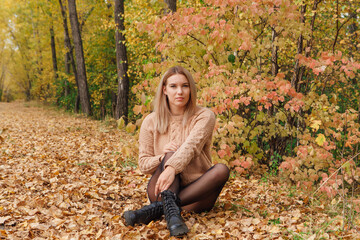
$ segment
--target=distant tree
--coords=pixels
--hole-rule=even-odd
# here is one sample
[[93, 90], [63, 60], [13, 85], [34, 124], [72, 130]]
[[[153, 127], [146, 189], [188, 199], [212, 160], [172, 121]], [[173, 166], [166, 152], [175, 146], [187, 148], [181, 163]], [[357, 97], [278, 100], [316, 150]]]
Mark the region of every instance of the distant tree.
[[[176, 4], [176, 0], [165, 0], [166, 5], [167, 3], [168, 9], [169, 10], [172, 12], [176, 12], [177, 8]], [[167, 11], [166, 11], [167, 13], [169, 12]]]
[[58, 72], [57, 62], [56, 51], [55, 36], [53, 27], [51, 24], [50, 31], [51, 48], [52, 52], [52, 59], [53, 65], [54, 75], [55, 81], [57, 78], [57, 70]]
[[80, 101], [82, 110], [86, 115], [91, 115], [90, 95], [88, 90], [86, 72], [84, 55], [79, 23], [77, 13], [75, 0], [68, 0], [68, 4], [70, 21], [72, 32], [74, 46], [75, 50], [76, 62], [76, 71], [78, 75], [78, 85], [80, 96]]
[[129, 87], [129, 78], [127, 72], [128, 68], [127, 53], [125, 43], [125, 37], [122, 32], [125, 28], [124, 23], [124, 0], [115, 0], [115, 7], [114, 12], [116, 28], [115, 36], [116, 38], [116, 58], [117, 64], [118, 86], [116, 105], [115, 114], [115, 119], [119, 119], [120, 117], [124, 116], [127, 121], [128, 109]]
[[[64, 42], [67, 52], [66, 50], [65, 57], [65, 72], [68, 76], [70, 73], [70, 66], [72, 66], [74, 76], [77, 87], [78, 94], [76, 100], [74, 108], [74, 112], [78, 113], [79, 109], [80, 97], [80, 93], [78, 81], [78, 77], [73, 53], [73, 48], [70, 40], [70, 36], [68, 28], [66, 11], [65, 7], [62, 3], [62, 0], [59, 0], [61, 11], [63, 23], [64, 33]], [[65, 97], [69, 94], [69, 84], [67, 80], [65, 80], [65, 87], [64, 91]]]

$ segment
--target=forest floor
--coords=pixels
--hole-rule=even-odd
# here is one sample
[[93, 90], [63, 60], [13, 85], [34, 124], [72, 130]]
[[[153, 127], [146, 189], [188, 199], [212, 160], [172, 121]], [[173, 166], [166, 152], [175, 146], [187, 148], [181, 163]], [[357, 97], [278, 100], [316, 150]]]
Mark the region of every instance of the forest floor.
[[[145, 191], [148, 177], [140, 173], [135, 164], [124, 162], [120, 150], [125, 145], [135, 141], [133, 136], [117, 129], [106, 121], [97, 121], [77, 115], [67, 113], [32, 103], [16, 102], [12, 103], [0, 103], [0, 239], [169, 239], [169, 233], [164, 219], [146, 225], [131, 227], [125, 226], [121, 217], [124, 210], [137, 209], [148, 202]], [[210, 212], [199, 214], [183, 212], [183, 216], [190, 231], [183, 239], [360, 239], [359, 218], [352, 219], [353, 228], [343, 227], [343, 222], [347, 223], [347, 217], [343, 217], [336, 199], [329, 201], [315, 200], [293, 188], [271, 178], [266, 174], [245, 178], [238, 176], [231, 176], [214, 208]]]

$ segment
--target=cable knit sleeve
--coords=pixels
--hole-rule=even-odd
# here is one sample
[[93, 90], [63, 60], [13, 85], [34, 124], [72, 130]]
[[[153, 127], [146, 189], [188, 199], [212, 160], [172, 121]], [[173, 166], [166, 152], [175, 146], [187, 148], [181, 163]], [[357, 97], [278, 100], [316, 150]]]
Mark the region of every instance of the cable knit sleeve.
[[185, 167], [189, 164], [192, 159], [200, 154], [205, 144], [209, 139], [212, 135], [214, 129], [215, 123], [215, 114], [211, 110], [207, 109], [194, 118], [195, 123], [184, 143], [180, 147], [172, 156], [166, 163], [165, 166], [171, 166], [175, 168], [177, 174], [183, 171]]
[[164, 156], [164, 154], [154, 156], [154, 125], [152, 121], [148, 115], [144, 120], [141, 127], [140, 131], [139, 140], [139, 158], [138, 165], [141, 172], [147, 174], [152, 174], [160, 164], [161, 160]]

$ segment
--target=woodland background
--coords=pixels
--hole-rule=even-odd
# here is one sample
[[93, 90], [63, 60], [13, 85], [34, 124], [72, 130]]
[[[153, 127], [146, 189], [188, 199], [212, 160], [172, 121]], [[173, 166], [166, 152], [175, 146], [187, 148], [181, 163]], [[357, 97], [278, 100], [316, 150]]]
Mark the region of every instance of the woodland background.
[[156, 87], [162, 74], [168, 67], [179, 64], [189, 69], [195, 77], [198, 90], [198, 104], [212, 109], [218, 115], [214, 137], [213, 158], [215, 162], [223, 162], [231, 167], [234, 175], [248, 178], [260, 169], [266, 168], [264, 175], [274, 177], [308, 193], [311, 198], [315, 197], [337, 202], [344, 220], [343, 229], [346, 224], [351, 227], [360, 210], [359, 200], [360, 152], [360, 104], [359, 94], [360, 2], [355, 0], [199, 0], [189, 1], [131, 0], [127, 1], [87, 0], [36, 0], [2, 0], [0, 7], [0, 100], [7, 102], [18, 99], [39, 100], [56, 106], [70, 112], [81, 113], [92, 118], [110, 122], [117, 120], [117, 127], [124, 130], [133, 141], [121, 148], [121, 162], [136, 162], [138, 131], [142, 120], [151, 110]]

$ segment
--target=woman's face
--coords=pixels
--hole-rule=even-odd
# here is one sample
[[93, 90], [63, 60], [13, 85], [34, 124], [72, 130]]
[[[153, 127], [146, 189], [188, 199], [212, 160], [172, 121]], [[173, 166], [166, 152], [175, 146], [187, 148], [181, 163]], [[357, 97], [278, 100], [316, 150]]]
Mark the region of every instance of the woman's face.
[[189, 83], [187, 79], [184, 75], [180, 74], [177, 74], [172, 76], [167, 79], [166, 84], [163, 88], [163, 91], [166, 96], [167, 94], [169, 105], [170, 105], [170, 109], [173, 114], [183, 114], [186, 106], [190, 98], [190, 87]]

